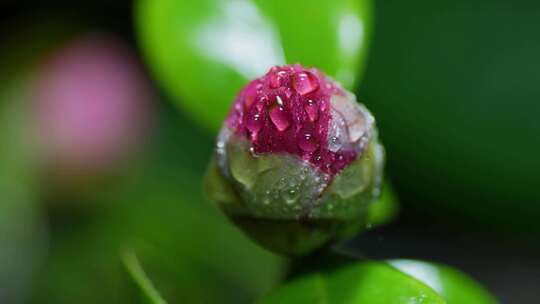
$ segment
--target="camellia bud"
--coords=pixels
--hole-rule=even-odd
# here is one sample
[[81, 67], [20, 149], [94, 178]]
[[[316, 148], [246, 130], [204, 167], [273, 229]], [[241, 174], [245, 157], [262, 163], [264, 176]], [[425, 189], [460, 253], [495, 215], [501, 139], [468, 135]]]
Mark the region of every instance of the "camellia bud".
[[384, 157], [383, 149], [378, 140], [373, 117], [363, 105], [357, 103], [354, 95], [316, 69], [297, 65], [274, 67], [265, 75], [250, 82], [238, 95], [218, 137], [215, 156], [211, 164], [207, 178], [207, 190], [209, 195], [230, 218], [249, 235], [264, 246], [278, 253], [293, 255], [303, 255], [328, 244], [332, 241], [350, 236], [366, 226], [367, 207], [379, 195]]

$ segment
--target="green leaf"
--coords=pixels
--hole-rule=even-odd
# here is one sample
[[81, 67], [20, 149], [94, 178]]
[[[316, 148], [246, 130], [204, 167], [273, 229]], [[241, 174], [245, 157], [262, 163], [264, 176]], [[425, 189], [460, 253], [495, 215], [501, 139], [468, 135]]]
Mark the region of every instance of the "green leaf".
[[414, 277], [432, 288], [445, 298], [448, 304], [465, 304], [469, 303], [482, 304], [493, 304], [499, 302], [480, 285], [472, 279], [463, 273], [457, 270], [447, 266], [432, 263], [410, 260], [393, 260], [388, 262], [394, 267], [405, 273]]
[[145, 273], [135, 253], [131, 251], [126, 251], [122, 256], [123, 264], [132, 281], [135, 285], [137, 289], [140, 293], [140, 297], [144, 299], [144, 303], [151, 304], [166, 304], [166, 302], [161, 296]]
[[432, 303], [446, 303], [444, 299], [429, 287], [407, 275], [383, 263], [367, 261], [361, 261], [328, 273], [319, 273], [311, 274], [296, 280], [279, 288], [260, 301], [261, 304], [286, 303], [300, 304], [305, 303], [323, 303], [342, 304], [365, 303], [373, 304]]
[[22, 102], [25, 90], [20, 77], [13, 76], [9, 82], [0, 83], [0, 269], [0, 303], [21, 303], [26, 296], [46, 250], [46, 227], [43, 215], [37, 204], [36, 193], [36, 178], [32, 154], [30, 149], [26, 110]]
[[202, 0], [198, 1], [180, 0], [140, 0], [136, 8], [136, 18], [140, 43], [156, 77], [175, 99], [188, 113], [208, 130], [216, 131], [220, 125], [238, 91], [250, 80], [263, 74], [273, 65], [298, 62], [308, 66], [315, 66], [337, 79], [349, 90], [361, 79], [371, 31], [371, 0], [338, 0], [334, 1], [318, 0]]

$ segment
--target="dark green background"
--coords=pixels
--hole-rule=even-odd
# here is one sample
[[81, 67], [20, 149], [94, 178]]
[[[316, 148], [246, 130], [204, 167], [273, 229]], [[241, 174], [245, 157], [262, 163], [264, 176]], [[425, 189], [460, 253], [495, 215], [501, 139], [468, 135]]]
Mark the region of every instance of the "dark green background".
[[403, 201], [422, 216], [449, 217], [455, 224], [502, 231], [514, 229], [524, 233], [539, 229], [540, 205], [540, 78], [540, 40], [537, 32], [540, 27], [540, 4], [535, 1], [403, 1], [377, 0], [375, 32], [365, 79], [358, 91], [359, 98], [367, 104], [378, 120], [382, 138], [388, 150], [388, 170]]

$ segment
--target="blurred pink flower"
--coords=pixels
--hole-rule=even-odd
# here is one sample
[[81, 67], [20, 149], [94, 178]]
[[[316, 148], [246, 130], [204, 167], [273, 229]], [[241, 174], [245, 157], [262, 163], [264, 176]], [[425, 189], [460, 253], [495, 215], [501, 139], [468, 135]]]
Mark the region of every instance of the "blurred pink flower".
[[37, 133], [46, 160], [49, 165], [63, 170], [89, 172], [106, 169], [124, 162], [136, 149], [144, 138], [151, 118], [151, 104], [153, 97], [151, 86], [132, 50], [120, 40], [108, 35], [90, 35], [71, 42], [48, 58], [38, 71], [33, 98], [36, 106]]

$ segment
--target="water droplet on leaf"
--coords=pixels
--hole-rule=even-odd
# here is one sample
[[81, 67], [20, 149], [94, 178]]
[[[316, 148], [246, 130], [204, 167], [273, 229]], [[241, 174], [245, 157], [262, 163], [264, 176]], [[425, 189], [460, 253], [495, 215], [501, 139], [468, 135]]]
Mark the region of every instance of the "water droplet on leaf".
[[284, 189], [281, 194], [281, 195], [283, 199], [287, 204], [291, 204], [295, 203], [298, 199], [299, 195], [299, 191], [295, 187], [291, 187], [291, 188]]

